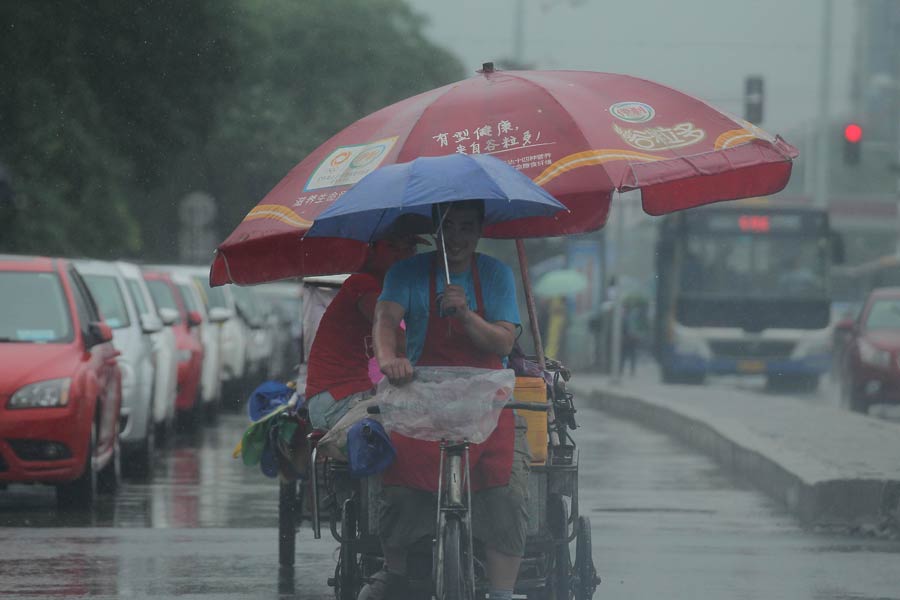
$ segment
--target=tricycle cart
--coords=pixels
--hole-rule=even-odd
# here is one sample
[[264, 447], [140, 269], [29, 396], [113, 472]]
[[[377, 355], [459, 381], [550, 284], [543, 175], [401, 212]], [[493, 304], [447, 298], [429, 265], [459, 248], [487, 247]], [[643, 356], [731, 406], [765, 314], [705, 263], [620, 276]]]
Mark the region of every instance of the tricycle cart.
[[[576, 427], [573, 396], [565, 387], [570, 373], [558, 363], [547, 361], [548, 383], [541, 378], [519, 378], [524, 385], [539, 383], [546, 390], [543, 402], [513, 402], [509, 407], [528, 414], [529, 424], [539, 424], [528, 436], [533, 457], [529, 478], [528, 509], [529, 519], [526, 549], [515, 590], [529, 598], [579, 600], [591, 598], [599, 580], [593, 563], [589, 517], [579, 514], [578, 489], [578, 451], [570, 432]], [[328, 581], [338, 600], [354, 600], [367, 578], [382, 567], [381, 550], [376, 530], [379, 477], [352, 480], [346, 463], [329, 458], [317, 459], [317, 443], [323, 432], [312, 432], [309, 436], [311, 462], [308, 480], [301, 483], [281, 481], [279, 500], [279, 563], [293, 566], [296, 534], [301, 521], [308, 518], [315, 538], [320, 538], [322, 525], [326, 523], [340, 548], [334, 574]], [[450, 484], [440, 504], [446, 517], [439, 521], [434, 539], [423, 539], [409, 552], [410, 592], [421, 597], [464, 599], [482, 597], [487, 585], [477, 542], [473, 546], [467, 534], [468, 501]], [[449, 465], [465, 456], [464, 444], [448, 445]], [[545, 418], [546, 428], [540, 426]]]

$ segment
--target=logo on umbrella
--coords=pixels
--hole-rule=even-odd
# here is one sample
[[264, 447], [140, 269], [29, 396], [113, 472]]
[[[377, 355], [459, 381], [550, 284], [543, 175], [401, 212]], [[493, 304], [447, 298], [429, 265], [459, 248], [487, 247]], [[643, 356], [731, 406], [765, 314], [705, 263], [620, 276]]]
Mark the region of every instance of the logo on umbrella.
[[338, 154], [332, 158], [330, 162], [331, 166], [336, 167], [345, 162], [350, 158], [351, 154], [349, 151], [343, 151]]
[[334, 187], [349, 186], [356, 183], [379, 166], [398, 138], [395, 136], [362, 144], [340, 146], [332, 151], [318, 166], [309, 177], [303, 189], [304, 192], [313, 191]]
[[626, 143], [635, 148], [646, 151], [661, 151], [684, 147], [697, 143], [705, 138], [705, 131], [695, 127], [693, 123], [687, 122], [668, 127], [652, 127], [642, 130], [621, 128], [614, 123], [611, 127]]
[[382, 155], [386, 149], [386, 145], [382, 144], [366, 150], [357, 155], [352, 161], [350, 166], [353, 168], [360, 168], [368, 165]]
[[640, 123], [650, 121], [655, 115], [655, 110], [649, 105], [641, 102], [629, 101], [624, 101], [613, 104], [609, 107], [609, 111], [612, 115], [621, 120], [632, 123]]

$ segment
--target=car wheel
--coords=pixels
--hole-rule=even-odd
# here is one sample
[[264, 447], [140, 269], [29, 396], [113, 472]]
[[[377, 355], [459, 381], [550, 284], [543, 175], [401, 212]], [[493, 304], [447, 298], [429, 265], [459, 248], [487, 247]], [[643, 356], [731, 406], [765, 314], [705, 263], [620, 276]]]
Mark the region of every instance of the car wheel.
[[100, 493], [108, 495], [115, 494], [118, 489], [121, 479], [121, 454], [120, 445], [118, 439], [118, 432], [116, 431], [115, 436], [116, 436], [111, 457], [108, 463], [98, 472], [97, 479], [97, 488]]
[[93, 456], [96, 445], [96, 425], [92, 424], [84, 469], [81, 475], [73, 481], [57, 485], [56, 490], [57, 501], [60, 507], [76, 509], [86, 509], [92, 506], [96, 495], [98, 483], [97, 474], [93, 466]]
[[144, 443], [132, 454], [128, 458], [124, 466], [126, 475], [140, 480], [148, 480], [152, 475], [156, 449], [156, 426], [153, 422], [152, 415], [148, 415], [148, 422], [146, 435]]
[[868, 404], [851, 374], [845, 372], [842, 382], [841, 389], [841, 397], [842, 405], [851, 411], [862, 414], [868, 414]]

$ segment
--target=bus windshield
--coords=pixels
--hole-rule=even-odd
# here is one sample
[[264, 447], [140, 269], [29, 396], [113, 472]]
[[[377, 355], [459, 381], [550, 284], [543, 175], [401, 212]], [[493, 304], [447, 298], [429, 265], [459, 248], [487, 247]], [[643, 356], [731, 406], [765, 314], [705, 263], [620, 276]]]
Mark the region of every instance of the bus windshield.
[[820, 298], [828, 296], [828, 244], [825, 238], [800, 235], [776, 235], [689, 233], [682, 248], [680, 288], [684, 295], [712, 297], [796, 298]]

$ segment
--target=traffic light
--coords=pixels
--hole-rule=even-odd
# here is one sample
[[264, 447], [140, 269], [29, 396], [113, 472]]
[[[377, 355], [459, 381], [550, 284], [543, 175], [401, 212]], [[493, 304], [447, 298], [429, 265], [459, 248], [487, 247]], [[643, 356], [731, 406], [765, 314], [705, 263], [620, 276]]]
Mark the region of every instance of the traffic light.
[[863, 135], [863, 130], [860, 124], [855, 123], [851, 123], [846, 125], [843, 131], [844, 145], [844, 160], [845, 164], [854, 166], [859, 164], [860, 160], [861, 146]]
[[763, 78], [760, 76], [749, 76], [745, 78], [745, 92], [744, 96], [745, 114], [745, 119], [754, 124], [760, 124], [763, 120], [763, 113], [764, 91]]

